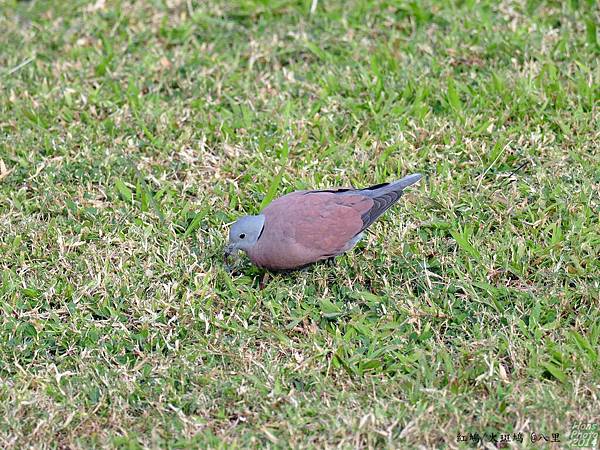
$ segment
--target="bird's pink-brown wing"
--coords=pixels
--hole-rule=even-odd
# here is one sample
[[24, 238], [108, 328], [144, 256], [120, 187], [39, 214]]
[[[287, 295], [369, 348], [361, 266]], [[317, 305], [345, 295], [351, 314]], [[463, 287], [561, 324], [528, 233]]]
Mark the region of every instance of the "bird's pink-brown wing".
[[274, 201], [263, 210], [265, 221], [263, 233], [254, 248], [249, 253], [250, 258], [258, 265], [274, 269], [288, 269], [302, 266], [343, 252], [349, 243], [363, 228], [362, 215], [373, 207], [373, 199], [359, 194], [350, 194], [340, 195], [333, 192], [314, 192], [308, 191], [291, 193]]

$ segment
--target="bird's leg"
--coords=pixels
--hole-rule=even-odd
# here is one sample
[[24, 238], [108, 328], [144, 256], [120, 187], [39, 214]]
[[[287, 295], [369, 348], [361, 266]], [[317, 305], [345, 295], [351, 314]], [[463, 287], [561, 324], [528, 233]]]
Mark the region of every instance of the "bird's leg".
[[269, 276], [269, 272], [265, 272], [262, 278], [259, 282], [259, 290], [263, 290], [265, 288], [267, 280], [268, 280]]

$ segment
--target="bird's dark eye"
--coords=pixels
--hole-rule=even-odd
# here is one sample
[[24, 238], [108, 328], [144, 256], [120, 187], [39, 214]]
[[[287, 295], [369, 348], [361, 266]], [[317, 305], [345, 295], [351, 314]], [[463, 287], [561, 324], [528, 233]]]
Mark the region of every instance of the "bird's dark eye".
[[246, 236], [246, 234], [245, 233], [241, 233], [239, 236], [240, 239], [244, 239]]

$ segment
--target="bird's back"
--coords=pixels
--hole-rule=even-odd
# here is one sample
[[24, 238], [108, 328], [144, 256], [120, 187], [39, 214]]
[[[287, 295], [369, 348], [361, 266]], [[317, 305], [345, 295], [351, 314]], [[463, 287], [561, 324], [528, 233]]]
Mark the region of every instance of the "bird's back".
[[368, 227], [400, 198], [404, 188], [413, 184], [422, 177], [418, 174], [414, 174], [392, 183], [385, 183], [362, 189], [345, 188], [309, 191], [297, 191], [278, 198], [269, 204], [262, 212], [265, 217], [263, 232], [254, 247], [248, 251], [249, 257], [256, 265], [276, 270], [280, 270], [297, 268], [313, 262], [335, 256], [348, 250], [358, 241], [362, 232]]

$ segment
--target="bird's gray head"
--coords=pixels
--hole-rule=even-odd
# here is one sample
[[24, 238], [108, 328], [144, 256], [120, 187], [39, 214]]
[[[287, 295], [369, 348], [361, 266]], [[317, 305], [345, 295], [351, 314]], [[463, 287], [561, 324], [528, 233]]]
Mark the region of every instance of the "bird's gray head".
[[225, 256], [231, 255], [233, 253], [238, 250], [242, 250], [246, 251], [250, 248], [255, 245], [259, 238], [263, 229], [265, 221], [265, 216], [261, 214], [254, 216], [245, 216], [240, 218], [231, 226], [229, 234], [229, 244], [225, 251]]

